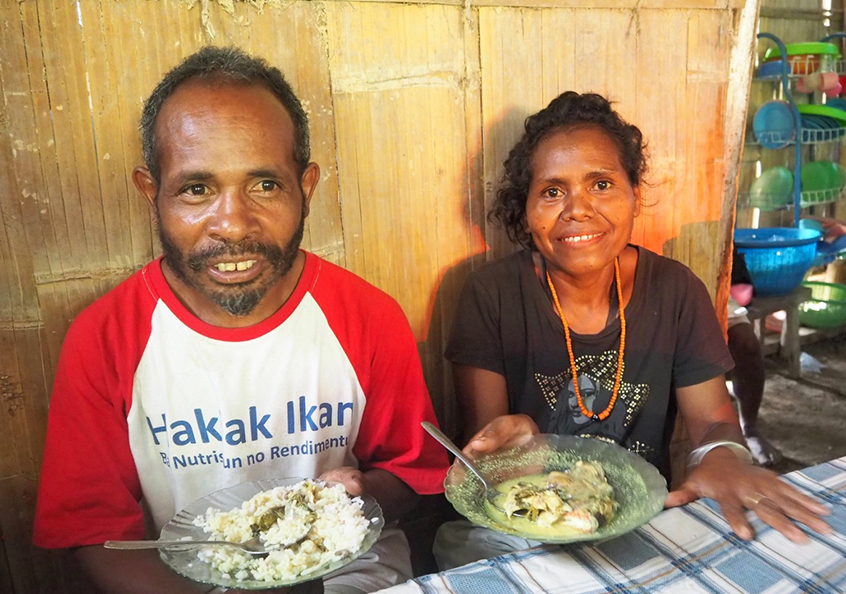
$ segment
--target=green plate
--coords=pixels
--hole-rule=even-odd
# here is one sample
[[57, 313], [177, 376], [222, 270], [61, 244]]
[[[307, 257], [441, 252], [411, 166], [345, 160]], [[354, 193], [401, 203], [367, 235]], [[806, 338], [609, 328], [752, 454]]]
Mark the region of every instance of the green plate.
[[[788, 56], [803, 55], [827, 54], [839, 56], [839, 51], [836, 45], [828, 42], [808, 42], [806, 43], [800, 43], [786, 44], [785, 48]], [[764, 54], [764, 60], [779, 57], [781, 53], [778, 47], [769, 47]]]
[[801, 166], [801, 188], [803, 192], [813, 191], [828, 190], [837, 187], [839, 179], [840, 172], [835, 163], [829, 161], [822, 160], [805, 163]]
[[749, 198], [752, 205], [761, 208], [778, 208], [791, 203], [793, 191], [793, 173], [784, 166], [775, 166], [762, 172], [761, 176], [751, 183], [749, 191]]
[[503, 533], [547, 543], [564, 543], [605, 539], [621, 535], [646, 523], [662, 510], [668, 492], [665, 480], [658, 470], [643, 458], [615, 444], [597, 439], [565, 435], [536, 435], [529, 444], [482, 458], [476, 463], [480, 470], [496, 484], [520, 476], [567, 470], [580, 460], [597, 462], [602, 465], [609, 483], [613, 488], [618, 507], [616, 515], [592, 534], [568, 534], [560, 537], [538, 536], [500, 522], [504, 517], [492, 510], [489, 515], [480, 480], [457, 460], [450, 469], [445, 482], [446, 496], [458, 512], [475, 524]]
[[821, 105], [801, 104], [796, 106], [800, 114], [806, 114], [822, 116], [832, 118], [840, 122], [841, 126], [846, 122], [846, 111], [832, 107]]

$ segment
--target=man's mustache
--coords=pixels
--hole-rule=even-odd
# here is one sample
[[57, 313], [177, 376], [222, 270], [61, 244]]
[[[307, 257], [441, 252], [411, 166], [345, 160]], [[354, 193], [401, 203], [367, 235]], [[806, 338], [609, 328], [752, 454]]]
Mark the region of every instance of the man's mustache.
[[194, 252], [189, 256], [186, 262], [189, 268], [197, 272], [204, 268], [209, 260], [224, 257], [235, 258], [246, 254], [263, 256], [272, 264], [281, 263], [284, 259], [284, 252], [279, 246], [252, 241], [240, 241], [235, 243], [223, 244]]

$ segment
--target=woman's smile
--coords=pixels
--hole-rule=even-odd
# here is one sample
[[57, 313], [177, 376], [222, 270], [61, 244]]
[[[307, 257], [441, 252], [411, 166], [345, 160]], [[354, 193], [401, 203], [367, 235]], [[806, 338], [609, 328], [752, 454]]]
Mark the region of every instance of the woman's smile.
[[601, 233], [591, 233], [587, 234], [571, 235], [563, 237], [559, 240], [567, 244], [577, 246], [586, 245], [591, 242], [600, 238], [605, 234]]

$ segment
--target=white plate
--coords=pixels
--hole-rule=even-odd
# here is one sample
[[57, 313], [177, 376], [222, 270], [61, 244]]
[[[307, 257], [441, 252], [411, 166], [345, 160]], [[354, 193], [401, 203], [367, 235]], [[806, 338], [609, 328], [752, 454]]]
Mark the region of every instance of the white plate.
[[[366, 552], [376, 542], [384, 525], [384, 520], [380, 506], [371, 496], [363, 495], [363, 513], [370, 522], [368, 531], [359, 549], [350, 555], [320, 567], [316, 570], [292, 580], [273, 581], [255, 580], [236, 580], [220, 573], [198, 557], [200, 547], [180, 549], [160, 549], [160, 555], [163, 561], [178, 573], [194, 581], [232, 588], [259, 590], [292, 585], [317, 579], [346, 565]], [[194, 517], [205, 514], [210, 506], [225, 511], [234, 509], [258, 493], [282, 486], [290, 486], [302, 481], [302, 477], [264, 480], [241, 484], [215, 492], [192, 503], [182, 510], [161, 530], [160, 539], [177, 540], [188, 538], [195, 540], [209, 540], [210, 536], [200, 527], [193, 524]]]

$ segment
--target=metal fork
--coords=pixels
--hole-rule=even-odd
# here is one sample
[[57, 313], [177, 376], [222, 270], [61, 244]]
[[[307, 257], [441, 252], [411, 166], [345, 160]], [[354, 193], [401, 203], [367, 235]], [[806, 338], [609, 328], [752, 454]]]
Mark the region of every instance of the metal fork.
[[481, 482], [484, 496], [491, 506], [502, 513], [506, 513], [500, 502], [502, 494], [496, 489], [496, 485], [486, 478], [469, 458], [447, 436], [431, 423], [424, 421], [420, 423], [424, 429], [443, 446], [449, 451], [455, 455]]
[[270, 553], [261, 542], [258, 536], [246, 541], [238, 543], [234, 542], [214, 540], [205, 541], [187, 540], [144, 540], [128, 541], [110, 540], [105, 542], [103, 546], [109, 549], [132, 550], [159, 548], [182, 548], [215, 545], [234, 547], [239, 549], [251, 555], [260, 556], [265, 556]]

